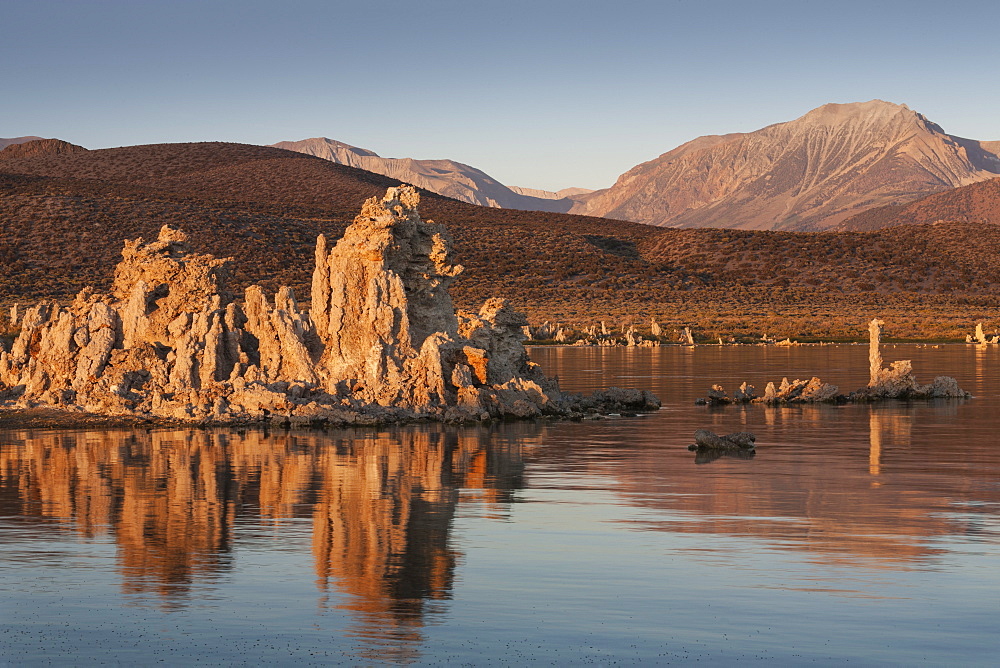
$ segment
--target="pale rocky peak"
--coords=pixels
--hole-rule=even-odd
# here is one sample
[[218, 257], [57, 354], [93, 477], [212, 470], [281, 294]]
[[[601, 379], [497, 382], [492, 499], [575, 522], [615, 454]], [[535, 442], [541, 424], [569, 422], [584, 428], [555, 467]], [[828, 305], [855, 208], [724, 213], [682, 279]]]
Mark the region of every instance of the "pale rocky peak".
[[919, 116], [904, 104], [897, 104], [877, 99], [865, 102], [847, 103], [828, 103], [810, 111], [792, 122], [816, 125], [839, 125], [852, 119], [860, 118], [871, 121], [885, 120], [901, 114], [915, 117]]
[[1000, 161], [979, 142], [949, 136], [938, 126], [906, 106], [873, 99], [867, 102], [823, 105], [794, 120], [771, 125], [754, 132], [700, 137], [624, 173], [611, 188], [585, 196], [570, 212], [675, 227], [721, 227], [749, 229], [818, 230], [830, 228], [865, 208], [914, 200], [927, 194], [992, 178], [1000, 172]]

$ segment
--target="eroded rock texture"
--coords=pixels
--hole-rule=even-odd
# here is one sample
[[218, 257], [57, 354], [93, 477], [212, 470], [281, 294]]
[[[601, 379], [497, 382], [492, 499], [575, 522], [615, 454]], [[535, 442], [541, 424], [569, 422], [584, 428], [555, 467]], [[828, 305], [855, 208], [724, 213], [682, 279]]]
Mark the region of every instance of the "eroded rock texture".
[[861, 402], [894, 399], [970, 398], [970, 394], [961, 389], [954, 377], [938, 376], [930, 384], [920, 385], [912, 374], [912, 365], [910, 360], [895, 361], [885, 368], [881, 352], [881, 338], [885, 322], [876, 318], [869, 323], [869, 348], [870, 380], [868, 385], [847, 395], [839, 394], [839, 388], [814, 377], [809, 380], [798, 380], [790, 381], [785, 377], [777, 387], [772, 381], [768, 383], [763, 397], [758, 397], [753, 387], [744, 382], [731, 398], [720, 385], [713, 385], [705, 399], [699, 399], [697, 403], [710, 405], [756, 403], [778, 404], [834, 402]]
[[960, 388], [954, 378], [947, 376], [938, 376], [930, 384], [922, 385], [918, 383], [912, 373], [912, 365], [910, 360], [893, 361], [889, 367], [884, 367], [880, 350], [880, 345], [884, 324], [882, 320], [875, 318], [869, 324], [869, 337], [870, 381], [868, 386], [860, 389], [851, 394], [850, 399], [857, 401], [888, 399], [964, 398], [972, 396]]
[[420, 220], [415, 189], [391, 188], [383, 199], [372, 198], [333, 249], [322, 235], [317, 241], [311, 312], [301, 311], [290, 288], [281, 288], [271, 301], [259, 286], [248, 287], [241, 304], [225, 287], [231, 261], [193, 252], [182, 232], [164, 225], [156, 241], [126, 241], [110, 295], [84, 289], [68, 308], [46, 302], [15, 314], [22, 330], [10, 349], [0, 352], [0, 398], [7, 406], [26, 407], [42, 404], [97, 413], [145, 416], [205, 422], [257, 421], [275, 416], [290, 420], [369, 423], [420, 418], [455, 420], [523, 417], [659, 407], [659, 401], [647, 391], [613, 389], [587, 398], [566, 395], [529, 360], [522, 343], [525, 318], [499, 299], [490, 299], [478, 313], [456, 312], [446, 289], [462, 268], [449, 262], [451, 242], [442, 226]]

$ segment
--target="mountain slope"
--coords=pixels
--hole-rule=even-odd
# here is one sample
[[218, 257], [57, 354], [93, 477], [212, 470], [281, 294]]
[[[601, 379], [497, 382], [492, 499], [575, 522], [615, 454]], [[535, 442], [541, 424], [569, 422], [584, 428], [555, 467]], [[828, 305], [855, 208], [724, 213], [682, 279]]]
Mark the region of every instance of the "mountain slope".
[[532, 197], [546, 199], [553, 199], [574, 198], [591, 193], [594, 190], [576, 187], [566, 188], [556, 192], [515, 186], [507, 186], [509, 189], [517, 194]]
[[793, 121], [771, 125], [755, 132], [701, 137], [625, 172], [611, 188], [590, 194], [571, 212], [631, 220], [660, 226], [808, 230], [827, 229], [865, 208], [909, 201], [926, 194], [991, 178], [1000, 172], [1000, 158], [989, 150], [995, 143], [973, 141], [947, 135], [939, 127], [905, 106], [877, 100], [861, 103], [824, 105]]
[[449, 160], [417, 160], [409, 158], [383, 158], [371, 151], [326, 138], [313, 138], [293, 142], [287, 141], [276, 143], [271, 146], [315, 156], [335, 163], [349, 166], [384, 175], [457, 200], [482, 206], [567, 213], [574, 203], [563, 195], [556, 197], [540, 197], [533, 193], [516, 192], [480, 170], [465, 164]]
[[1000, 226], [1000, 177], [926, 196], [904, 205], [893, 205], [867, 210], [844, 221], [835, 229], [846, 231], [870, 231], [887, 227], [945, 222], [960, 222]]

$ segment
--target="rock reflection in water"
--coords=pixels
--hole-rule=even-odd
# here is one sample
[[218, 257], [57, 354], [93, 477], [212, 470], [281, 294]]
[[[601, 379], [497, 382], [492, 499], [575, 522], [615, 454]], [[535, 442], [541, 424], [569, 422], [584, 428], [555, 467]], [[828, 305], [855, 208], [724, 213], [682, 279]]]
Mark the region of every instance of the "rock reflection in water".
[[495, 431], [480, 428], [460, 430], [432, 426], [391, 431], [289, 432], [184, 430], [96, 432], [6, 432], [0, 438], [0, 514], [45, 519], [60, 528], [90, 537], [111, 534], [118, 548], [118, 561], [125, 593], [155, 597], [165, 608], [181, 606], [195, 581], [207, 581], [232, 567], [231, 556], [235, 522], [268, 524], [286, 518], [312, 519], [312, 546], [322, 606], [348, 610], [355, 621], [355, 636], [388, 640], [405, 655], [425, 621], [425, 604], [449, 598], [457, 555], [449, 545], [449, 533], [462, 487], [480, 490], [473, 497], [488, 508], [504, 508], [512, 490], [522, 485], [523, 466], [515, 434], [531, 427], [506, 425]]
[[914, 407], [909, 405], [870, 407], [869, 420], [870, 441], [869, 462], [869, 473], [874, 476], [880, 475], [881, 471], [882, 452], [884, 447], [904, 448], [909, 446], [911, 435], [914, 412]]
[[708, 464], [723, 458], [731, 458], [747, 460], [752, 459], [756, 456], [755, 450], [738, 450], [734, 451], [712, 450], [700, 450], [696, 451], [694, 460], [696, 464]]
[[[835, 406], [730, 406], [721, 411], [705, 410], [689, 416], [664, 411], [628, 434], [630, 446], [590, 434], [586, 425], [568, 425], [547, 437], [546, 448], [528, 452], [528, 469], [534, 479], [549, 472], [577, 471], [614, 480], [614, 491], [626, 502], [644, 509], [635, 525], [644, 530], [754, 538], [772, 549], [801, 552], [808, 561], [822, 565], [887, 569], [922, 568], [935, 564], [947, 552], [942, 539], [975, 531], [978, 525], [992, 526], [1000, 494], [994, 473], [1000, 468], [1000, 451], [983, 439], [982, 423], [962, 418], [980, 407], [958, 399], [929, 402]], [[685, 446], [695, 427], [722, 433], [746, 429], [757, 434], [756, 456], [750, 460], [694, 458]], [[721, 561], [732, 556], [716, 554]]]
[[[449, 547], [449, 532], [459, 499], [459, 488], [478, 488], [489, 505], [507, 503], [510, 491], [521, 486], [523, 466], [516, 443], [480, 429], [464, 432], [432, 430], [419, 432], [401, 431], [392, 438], [351, 439], [324, 450], [317, 462], [321, 482], [314, 512], [313, 550], [320, 589], [342, 591], [347, 597], [332, 597], [338, 607], [351, 611], [357, 622], [352, 634], [373, 640], [420, 641], [418, 630], [423, 624], [428, 603], [449, 599], [457, 554]], [[384, 661], [388, 648], [380, 645], [377, 655]], [[410, 643], [395, 643], [399, 651], [408, 651]], [[431, 611], [442, 610], [431, 603]]]

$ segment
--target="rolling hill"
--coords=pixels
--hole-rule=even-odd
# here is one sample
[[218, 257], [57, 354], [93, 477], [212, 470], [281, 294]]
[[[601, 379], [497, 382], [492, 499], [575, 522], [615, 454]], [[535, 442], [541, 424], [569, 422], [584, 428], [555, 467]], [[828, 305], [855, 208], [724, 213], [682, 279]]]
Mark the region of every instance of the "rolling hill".
[[15, 143], [0, 149], [0, 161], [13, 160], [47, 154], [54, 154], [84, 152], [89, 149], [58, 139], [33, 139], [28, 141]]

